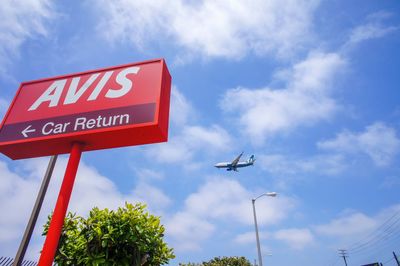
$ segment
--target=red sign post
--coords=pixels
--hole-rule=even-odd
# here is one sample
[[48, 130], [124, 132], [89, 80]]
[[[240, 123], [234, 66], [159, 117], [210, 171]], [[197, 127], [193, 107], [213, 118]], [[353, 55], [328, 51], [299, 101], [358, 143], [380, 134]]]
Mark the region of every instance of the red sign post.
[[51, 265], [56, 251], [80, 159], [81, 153], [85, 151], [153, 143], [167, 141], [168, 135], [169, 103], [170, 99], [171, 77], [163, 59], [154, 60], [74, 74], [22, 83], [1, 125], [0, 132], [0, 151], [12, 159], [18, 159], [70, 153], [70, 157], [40, 259], [39, 265]]

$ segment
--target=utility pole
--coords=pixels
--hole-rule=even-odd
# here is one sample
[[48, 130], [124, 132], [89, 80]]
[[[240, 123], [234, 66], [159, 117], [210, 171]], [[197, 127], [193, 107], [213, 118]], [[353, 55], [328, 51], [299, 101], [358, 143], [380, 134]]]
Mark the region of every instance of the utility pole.
[[342, 257], [343, 257], [345, 264], [345, 266], [347, 266], [347, 262], [346, 259], [347, 255], [346, 252], [348, 252], [344, 249], [340, 249], [338, 250], [341, 256]]
[[398, 266], [400, 266], [400, 263], [397, 257], [395, 252], [393, 250], [393, 254]]

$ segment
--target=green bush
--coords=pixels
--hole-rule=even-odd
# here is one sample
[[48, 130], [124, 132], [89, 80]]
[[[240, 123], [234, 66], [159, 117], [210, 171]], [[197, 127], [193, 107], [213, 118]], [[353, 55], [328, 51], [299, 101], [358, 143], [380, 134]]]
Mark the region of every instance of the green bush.
[[212, 259], [212, 260], [198, 264], [194, 263], [190, 263], [186, 264], [182, 263], [178, 264], [181, 266], [252, 266], [250, 262], [244, 257], [225, 257], [219, 258], [221, 257], [216, 257]]
[[[163, 239], [165, 229], [160, 223], [160, 218], [149, 214], [146, 210], [146, 206], [142, 204], [133, 205], [126, 202], [125, 206], [115, 211], [106, 209], [101, 210], [96, 207], [91, 210], [88, 219], [69, 213], [65, 219], [63, 229], [55, 259], [56, 265], [133, 265], [137, 266], [142, 265], [159, 265], [168, 263], [170, 259], [174, 258], [173, 250], [167, 246]], [[51, 216], [44, 227], [43, 235], [47, 234]]]

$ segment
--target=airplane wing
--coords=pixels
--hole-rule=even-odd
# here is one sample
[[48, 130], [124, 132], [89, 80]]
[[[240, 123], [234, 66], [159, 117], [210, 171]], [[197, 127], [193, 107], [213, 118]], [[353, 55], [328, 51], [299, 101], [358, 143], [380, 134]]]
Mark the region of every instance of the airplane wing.
[[237, 164], [238, 164], [238, 163], [240, 159], [243, 154], [243, 152], [239, 155], [232, 161], [231, 166], [234, 170], [235, 169]]

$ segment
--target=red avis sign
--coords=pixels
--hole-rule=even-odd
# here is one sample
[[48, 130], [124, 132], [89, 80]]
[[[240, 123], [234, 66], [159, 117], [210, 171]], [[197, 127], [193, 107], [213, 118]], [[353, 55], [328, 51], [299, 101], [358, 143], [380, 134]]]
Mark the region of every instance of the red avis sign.
[[0, 131], [0, 152], [13, 159], [18, 159], [68, 153], [73, 142], [80, 142], [85, 143], [84, 151], [160, 142], [167, 140], [171, 78], [164, 60], [160, 59], [75, 74], [22, 83], [2, 123]]

